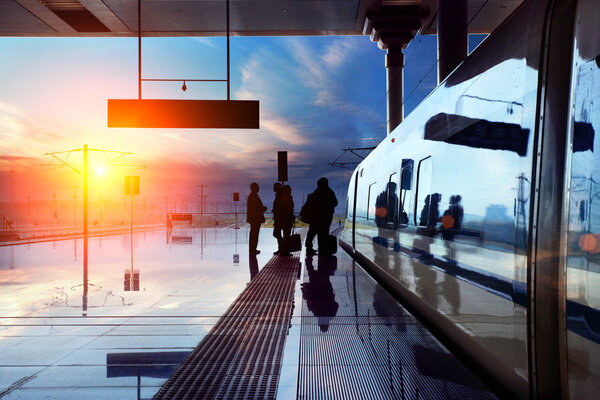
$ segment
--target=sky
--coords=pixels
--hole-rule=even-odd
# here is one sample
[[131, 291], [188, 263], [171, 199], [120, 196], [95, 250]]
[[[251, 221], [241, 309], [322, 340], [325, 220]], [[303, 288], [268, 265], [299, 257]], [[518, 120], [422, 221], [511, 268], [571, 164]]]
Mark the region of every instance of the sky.
[[[271, 185], [277, 178], [276, 152], [288, 151], [289, 183], [297, 200], [313, 190], [319, 177], [326, 176], [342, 200], [351, 171], [328, 166], [342, 153], [342, 148], [376, 146], [386, 135], [386, 85], [385, 54], [367, 36], [321, 37], [235, 37], [231, 39], [231, 98], [260, 100], [260, 130], [152, 129], [107, 128], [107, 98], [137, 98], [137, 38], [0, 38], [0, 201], [25, 200], [68, 199], [82, 178], [45, 153], [81, 148], [84, 143], [92, 148], [132, 153], [90, 178], [90, 197], [120, 197], [124, 175], [140, 175], [142, 196], [150, 198], [165, 196], [195, 196], [203, 184], [205, 192], [214, 199], [229, 198], [235, 190], [247, 196], [249, 182], [256, 181], [262, 186], [261, 194], [267, 200], [272, 197]], [[226, 75], [226, 43], [224, 38], [144, 38], [142, 46], [142, 74], [144, 78], [179, 79], [224, 79]], [[419, 35], [405, 51], [405, 114], [409, 113], [436, 85], [436, 37]], [[187, 91], [181, 91], [182, 82], [149, 82], [143, 84], [143, 98], [223, 99], [227, 96], [224, 83], [186, 82]], [[90, 156], [90, 169], [97, 169], [111, 160], [117, 153], [92, 152]], [[77, 168], [81, 167], [81, 152], [69, 154], [68, 162]], [[346, 156], [338, 161], [355, 161]]]

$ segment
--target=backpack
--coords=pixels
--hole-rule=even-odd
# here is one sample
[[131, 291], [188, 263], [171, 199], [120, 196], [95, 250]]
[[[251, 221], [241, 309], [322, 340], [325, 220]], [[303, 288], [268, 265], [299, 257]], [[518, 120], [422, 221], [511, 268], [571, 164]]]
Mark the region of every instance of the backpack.
[[314, 207], [313, 203], [312, 194], [308, 194], [305, 204], [303, 205], [300, 211], [300, 221], [310, 224], [312, 222], [314, 215]]

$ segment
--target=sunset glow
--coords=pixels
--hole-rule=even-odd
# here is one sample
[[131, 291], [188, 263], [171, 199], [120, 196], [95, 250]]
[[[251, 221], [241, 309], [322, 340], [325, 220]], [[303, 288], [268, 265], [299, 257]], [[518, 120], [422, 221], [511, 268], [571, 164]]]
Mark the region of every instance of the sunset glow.
[[[228, 200], [234, 191], [247, 195], [249, 182], [256, 181], [266, 188], [276, 179], [275, 155], [278, 150], [288, 150], [290, 165], [290, 181], [297, 196], [310, 192], [321, 174], [329, 175], [338, 191], [347, 185], [340, 181], [340, 171], [326, 166], [344, 146], [374, 143], [374, 131], [384, 134], [385, 102], [379, 102], [385, 95], [384, 54], [365, 37], [327, 38], [240, 38], [232, 42], [232, 99], [260, 101], [260, 130], [251, 130], [107, 128], [107, 100], [111, 98], [137, 98], [137, 62], [136, 41], [128, 38], [0, 39], [2, 92], [0, 96], [0, 175], [3, 201], [47, 201], [73, 201], [74, 185], [82, 186], [82, 176], [43, 153], [81, 148], [84, 143], [95, 149], [134, 153], [104, 167], [115, 153], [90, 152], [90, 200], [120, 201], [124, 175], [140, 175], [141, 199], [164, 208], [166, 196], [176, 207], [193, 203], [200, 185], [206, 186], [211, 200]], [[221, 78], [225, 75], [225, 50], [223, 37], [199, 41], [189, 38], [144, 38], [144, 76], [151, 77]], [[226, 86], [220, 83], [187, 82], [187, 91], [181, 91], [181, 82], [148, 82], [143, 85], [143, 98], [224, 99]], [[82, 153], [73, 152], [67, 160], [76, 169], [82, 169]], [[38, 64], [61, 72], [51, 77], [35, 71]], [[356, 76], [365, 76], [364, 81], [349, 87], [343, 83]], [[18, 76], [27, 76], [27, 85], [36, 91], [24, 90]], [[372, 60], [364, 63], [349, 63], [351, 59]], [[375, 106], [364, 108], [365, 101]]]

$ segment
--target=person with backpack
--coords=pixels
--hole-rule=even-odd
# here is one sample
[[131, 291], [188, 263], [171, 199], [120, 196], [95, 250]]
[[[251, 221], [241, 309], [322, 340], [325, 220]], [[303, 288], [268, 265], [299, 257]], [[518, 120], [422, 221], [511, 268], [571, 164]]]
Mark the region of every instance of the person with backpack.
[[307, 249], [307, 254], [316, 254], [311, 244], [316, 234], [317, 237], [319, 253], [326, 255], [334, 254], [336, 250], [328, 243], [329, 237], [329, 229], [332, 222], [334, 212], [338, 202], [334, 192], [328, 185], [328, 178], [322, 177], [317, 182], [317, 189], [309, 195], [303, 209], [306, 208], [305, 213], [309, 221], [309, 231], [307, 235], [305, 244]]

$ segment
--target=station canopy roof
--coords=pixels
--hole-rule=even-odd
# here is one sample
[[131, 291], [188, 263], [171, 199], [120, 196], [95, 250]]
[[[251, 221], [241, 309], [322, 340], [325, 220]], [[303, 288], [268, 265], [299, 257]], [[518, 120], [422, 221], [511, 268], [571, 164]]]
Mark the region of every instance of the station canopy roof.
[[[230, 0], [230, 31], [232, 36], [349, 35], [370, 35], [372, 40], [379, 43], [381, 48], [386, 48], [385, 42], [407, 44], [419, 30], [422, 34], [435, 34], [437, 0]], [[138, 2], [134, 0], [0, 0], [0, 36], [41, 37], [82, 37], [91, 36], [124, 37], [137, 36], [138, 22]], [[141, 29], [144, 36], [224, 36], [226, 32], [226, 0], [141, 0]], [[468, 0], [469, 33], [489, 33], [520, 4], [523, 0]]]

